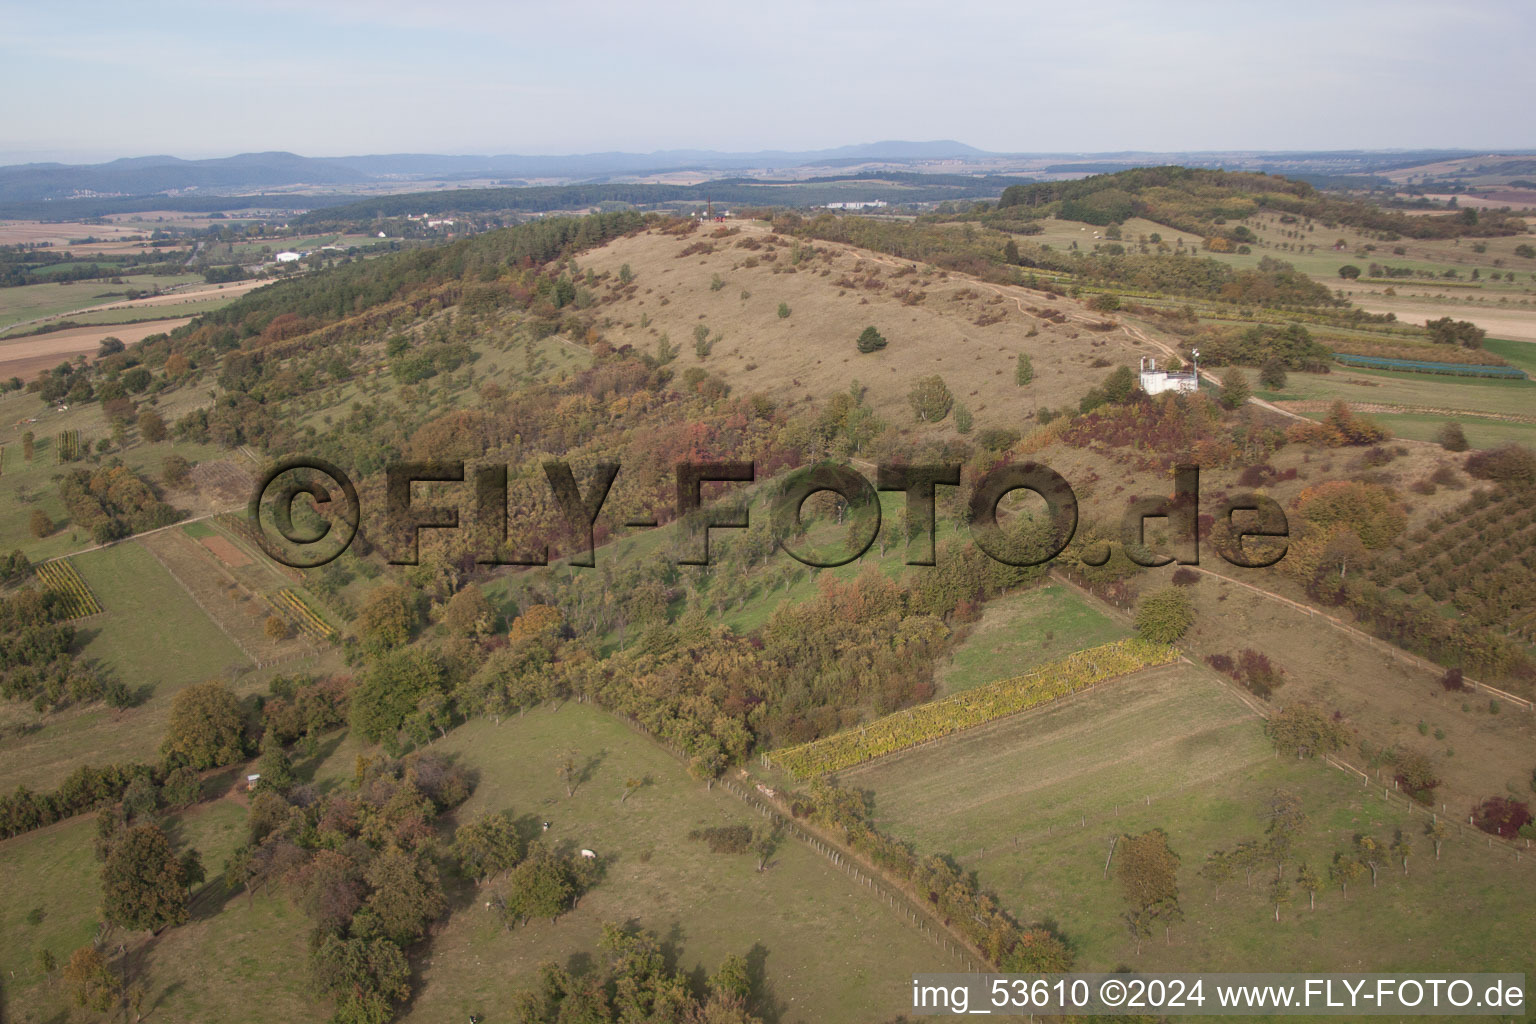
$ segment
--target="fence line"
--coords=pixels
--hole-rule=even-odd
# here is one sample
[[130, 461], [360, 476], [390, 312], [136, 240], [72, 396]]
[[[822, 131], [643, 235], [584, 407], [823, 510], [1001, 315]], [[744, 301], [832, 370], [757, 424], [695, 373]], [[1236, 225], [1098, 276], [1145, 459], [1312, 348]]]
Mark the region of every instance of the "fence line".
[[[1190, 566], [1196, 571], [1242, 587], [1308, 615], [1320, 618], [1340, 630], [1414, 666], [1434, 673], [1446, 671], [1444, 667], [1405, 650], [1346, 623], [1338, 617], [1226, 575], [1198, 566]], [[1528, 711], [1536, 709], [1536, 702], [1502, 690], [1464, 675], [1462, 680], [1464, 684], [1510, 702]]]
[[[731, 795], [773, 822], [787, 834], [828, 859], [831, 864], [848, 874], [850, 878], [877, 894], [891, 909], [901, 911], [903, 918], [959, 962], [963, 961], [969, 971], [990, 968], [985, 958], [880, 873], [852, 852], [807, 829], [791, 817], [787, 817], [775, 807], [744, 790], [733, 780], [723, 777], [709, 782], [711, 789], [716, 780]], [[623, 712], [611, 711], [614, 716], [686, 764], [687, 754], [680, 747], [655, 733], [641, 721]]]

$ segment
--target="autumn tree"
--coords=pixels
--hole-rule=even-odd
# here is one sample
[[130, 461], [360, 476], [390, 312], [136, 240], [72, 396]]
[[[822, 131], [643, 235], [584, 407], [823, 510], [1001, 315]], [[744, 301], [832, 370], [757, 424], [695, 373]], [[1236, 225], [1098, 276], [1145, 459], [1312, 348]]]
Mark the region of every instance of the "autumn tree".
[[379, 652], [400, 646], [408, 642], [419, 621], [416, 603], [411, 594], [406, 588], [397, 584], [384, 584], [373, 589], [365, 599], [359, 611], [357, 626], [365, 645], [372, 651]]
[[1223, 848], [1210, 853], [1200, 871], [1201, 876], [1211, 883], [1216, 891], [1216, 898], [1219, 899], [1220, 886], [1230, 879], [1234, 872], [1234, 866], [1230, 854]]
[[351, 858], [340, 852], [332, 850], [320, 850], [294, 874], [292, 881], [297, 903], [323, 935], [343, 935], [361, 906], [367, 890], [360, 867]]
[[1330, 877], [1332, 881], [1340, 886], [1341, 892], [1347, 892], [1347, 885], [1365, 873], [1366, 868], [1358, 859], [1343, 851], [1337, 851], [1334, 856], [1330, 869]]
[[556, 776], [566, 790], [568, 797], [573, 797], [576, 789], [582, 780], [579, 764], [580, 753], [574, 749], [567, 748], [561, 751], [556, 757]]
[[1261, 365], [1259, 373], [1259, 380], [1264, 387], [1271, 390], [1283, 390], [1287, 383], [1287, 370], [1284, 361], [1277, 357], [1270, 357]]
[[495, 610], [479, 585], [471, 583], [462, 589], [449, 600], [444, 615], [444, 625], [456, 635], [477, 638], [490, 632], [495, 622], [496, 616]]
[[1283, 875], [1277, 875], [1272, 881], [1267, 895], [1274, 908], [1274, 920], [1278, 922], [1280, 918], [1280, 908], [1291, 901], [1292, 895], [1289, 884]]
[[940, 375], [930, 375], [919, 379], [909, 393], [908, 400], [918, 420], [923, 422], [936, 423], [942, 421], [948, 414], [953, 404], [953, 396]]
[[71, 1003], [77, 1008], [96, 1013], [106, 1013], [115, 1005], [121, 992], [121, 979], [110, 967], [101, 953], [92, 946], [83, 946], [72, 953], [61, 974]]
[[1244, 871], [1245, 877], [1245, 888], [1251, 884], [1252, 872], [1267, 856], [1267, 852], [1263, 844], [1255, 840], [1245, 840], [1236, 844], [1230, 856], [1233, 866]]
[[503, 914], [509, 928], [514, 920], [524, 923], [535, 917], [548, 917], [552, 921], [570, 907], [575, 891], [568, 864], [537, 842], [530, 846], [526, 857], [509, 875], [503, 902]]
[[207, 875], [200, 851], [194, 848], [188, 848], [181, 856], [179, 861], [183, 882], [186, 887], [186, 895], [190, 902], [194, 888], [206, 881]]
[[487, 815], [458, 828], [454, 834], [451, 852], [463, 874], [479, 883], [516, 865], [522, 854], [523, 845], [510, 812], [501, 812]]
[[238, 700], [230, 690], [217, 680], [185, 687], [173, 696], [167, 733], [162, 746], [162, 753], [171, 759], [199, 771], [236, 762], [244, 756], [245, 746], [244, 716]]
[[55, 525], [49, 516], [41, 509], [33, 509], [29, 517], [29, 528], [33, 536], [40, 539], [48, 536], [55, 530]]
[[757, 871], [761, 872], [767, 869], [769, 861], [781, 842], [782, 834], [778, 828], [774, 827], [757, 826], [753, 830], [750, 849], [757, 858]]
[[441, 914], [446, 907], [437, 868], [429, 859], [391, 844], [370, 864], [365, 877], [373, 891], [367, 902], [386, 936], [401, 946], [414, 942], [425, 934], [427, 924]]
[[1294, 793], [1282, 790], [1275, 790], [1269, 802], [1268, 813], [1269, 820], [1266, 829], [1266, 846], [1268, 854], [1276, 863], [1277, 873], [1283, 872], [1284, 865], [1292, 850], [1295, 842], [1305, 825], [1306, 817], [1299, 797]]
[[315, 978], [319, 990], [337, 1000], [337, 1011], [333, 1020], [347, 1024], [382, 1024], [393, 1017], [392, 1002], [406, 999], [410, 995], [408, 961], [398, 945], [386, 938], [344, 938], [331, 933], [322, 939], [311, 956]]
[[1377, 886], [1377, 873], [1380, 861], [1381, 853], [1379, 844], [1375, 838], [1367, 834], [1357, 833], [1354, 838], [1353, 845], [1356, 859], [1370, 871], [1373, 887]]
[[1343, 748], [1349, 742], [1350, 733], [1347, 727], [1315, 704], [1299, 701], [1284, 706], [1271, 715], [1266, 725], [1266, 730], [1277, 749], [1284, 753], [1293, 753], [1299, 758], [1309, 758], [1328, 754]]
[[138, 825], [130, 828], [112, 844], [102, 871], [103, 915], [110, 923], [132, 930], [158, 931], [165, 927], [187, 921], [186, 881], [181, 860], [176, 857], [164, 832], [155, 825]]
[[1448, 825], [1438, 817], [1434, 817], [1426, 826], [1425, 835], [1432, 841], [1437, 862], [1440, 858], [1441, 848], [1444, 840], [1450, 836], [1451, 831]]
[[423, 696], [433, 691], [442, 691], [446, 681], [446, 670], [436, 650], [418, 646], [387, 652], [372, 661], [351, 698], [349, 712], [350, 724], [365, 738], [372, 742], [382, 742], [388, 750], [397, 751], [399, 733], [407, 718], [415, 712]]
[[1238, 367], [1231, 367], [1222, 375], [1219, 399], [1222, 406], [1230, 410], [1236, 409], [1248, 401], [1252, 389], [1245, 374]]
[[1399, 828], [1396, 832], [1390, 848], [1392, 855], [1401, 862], [1404, 875], [1408, 874], [1408, 861], [1413, 851], [1413, 842], [1412, 837]]
[[1194, 619], [1193, 605], [1184, 587], [1168, 586], [1152, 592], [1143, 597], [1139, 603], [1135, 620], [1136, 629], [1143, 639], [1158, 643], [1171, 644], [1181, 638], [1193, 623]]
[[1124, 918], [1137, 943], [1138, 955], [1143, 939], [1150, 934], [1153, 923], [1162, 923], [1166, 930], [1182, 918], [1176, 872], [1180, 860], [1169, 847], [1167, 834], [1161, 829], [1154, 829], [1136, 836], [1126, 836], [1122, 838], [1115, 870], [1126, 906]]
[[1309, 904], [1309, 909], [1315, 910], [1315, 895], [1322, 885], [1322, 880], [1307, 862], [1302, 862], [1298, 867], [1296, 883], [1300, 889], [1308, 894]]
[[1455, 421], [1448, 421], [1438, 431], [1435, 439], [1446, 451], [1461, 452], [1468, 450], [1469, 444], [1461, 424]]
[[153, 443], [165, 440], [167, 433], [167, 429], [164, 419], [156, 412], [152, 410], [145, 410], [138, 418], [137, 424], [140, 434], [145, 440]]
[[973, 428], [974, 420], [973, 415], [963, 403], [956, 402], [954, 408], [954, 421], [957, 432], [963, 435], [969, 434]]

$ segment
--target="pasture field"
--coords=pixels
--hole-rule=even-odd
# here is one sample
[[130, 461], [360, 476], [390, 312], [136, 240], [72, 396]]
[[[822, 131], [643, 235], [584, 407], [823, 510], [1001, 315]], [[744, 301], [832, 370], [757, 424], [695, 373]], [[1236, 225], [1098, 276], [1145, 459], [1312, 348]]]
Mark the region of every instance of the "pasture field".
[[[0, 397], [0, 443], [6, 450], [0, 481], [0, 544], [6, 551], [19, 548], [33, 561], [64, 555], [93, 545], [88, 531], [73, 527], [58, 492], [56, 477], [72, 469], [94, 470], [98, 464], [88, 460], [58, 465], [55, 450], [58, 433], [77, 429], [82, 449], [112, 435], [99, 401], [73, 406], [62, 414], [39, 401], [36, 395], [22, 392]], [[126, 448], [112, 446], [106, 457], [116, 457], [161, 490], [163, 500], [189, 515], [200, 515], [244, 502], [246, 494], [233, 501], [215, 489], [192, 486], [173, 488], [164, 486], [163, 471], [167, 458], [176, 454], [195, 464], [194, 482], [203, 467], [226, 461], [243, 464], [243, 457], [214, 445], [171, 440], [153, 443], [145, 442], [134, 427], [128, 431]], [[180, 388], [162, 393], [154, 404], [143, 403], [142, 408], [156, 410], [168, 423], [204, 403], [206, 392], [191, 388]], [[34, 537], [28, 521], [34, 509], [41, 509], [55, 526], [45, 538]], [[22, 435], [29, 430], [35, 435], [34, 456], [30, 464], [23, 459]]]
[[[920, 852], [951, 850], [1023, 920], [1054, 919], [1077, 950], [1079, 969], [1200, 970], [1531, 970], [1536, 926], [1515, 893], [1530, 891], [1536, 859], [1486, 847], [1480, 833], [1456, 834], [1446, 841], [1438, 864], [1423, 831], [1428, 819], [1341, 770], [1274, 755], [1257, 719], [1206, 674], [1187, 666], [1163, 670], [841, 775], [845, 785], [872, 790], [881, 827], [916, 844]], [[1265, 892], [1276, 871], [1272, 864], [1255, 869], [1249, 885], [1241, 872], [1218, 889], [1197, 874], [1210, 850], [1264, 836], [1266, 803], [1277, 788], [1300, 795], [1309, 822], [1285, 877], [1294, 878], [1298, 858], [1326, 876], [1331, 856], [1363, 831], [1387, 845], [1400, 827], [1415, 842], [1406, 877], [1397, 861], [1385, 857], [1375, 889], [1368, 876], [1342, 894], [1335, 884], [1318, 892], [1315, 912], [1299, 888], [1276, 922]], [[1139, 956], [1122, 920], [1119, 888], [1104, 872], [1111, 837], [1162, 827], [1181, 860], [1178, 876], [1185, 921], [1147, 940]]]
[[1524, 370], [1536, 379], [1536, 344], [1527, 341], [1487, 338], [1484, 342], [1483, 347], [1501, 357], [1511, 364]]
[[[1133, 252], [1139, 240], [1156, 232], [1169, 247], [1182, 239], [1186, 253], [1212, 258], [1237, 268], [1253, 268], [1265, 257], [1283, 260], [1372, 313], [1393, 312], [1403, 323], [1417, 324], [1446, 315], [1475, 322], [1491, 333], [1536, 342], [1536, 260], [1514, 254], [1516, 246], [1529, 243], [1529, 235], [1482, 239], [1399, 239], [1391, 243], [1346, 226], [1327, 228], [1315, 221], [1310, 232], [1302, 224], [1281, 225], [1278, 214], [1260, 213], [1243, 222], [1259, 238], [1247, 254], [1204, 251], [1199, 236], [1142, 218], [1133, 218], [1124, 223], [1120, 243]], [[1038, 221], [1044, 232], [1026, 238], [1064, 250], [1075, 242], [1083, 252], [1109, 243], [1103, 227], [1052, 218]], [[1367, 274], [1371, 263], [1431, 274], [1433, 278], [1419, 277], [1346, 281], [1338, 276], [1338, 268], [1351, 263]], [[1341, 238], [1345, 244], [1341, 250], [1333, 247]], [[1286, 233], [1299, 231], [1301, 237], [1293, 238]]]
[[[1531, 750], [1536, 747], [1536, 714], [1508, 704], [1494, 711], [1486, 694], [1448, 692], [1438, 684], [1443, 670], [1393, 656], [1386, 645], [1335, 627], [1282, 602], [1267, 598], [1241, 585], [1247, 583], [1300, 602], [1306, 595], [1280, 572], [1248, 572], [1224, 566], [1218, 572], [1241, 582], [1208, 576], [1187, 589], [1195, 609], [1195, 623], [1181, 644], [1193, 659], [1213, 654], [1235, 655], [1249, 647], [1266, 655], [1284, 674], [1271, 702], [1279, 705], [1302, 698], [1341, 712], [1362, 739], [1377, 747], [1391, 747], [1421, 753], [1430, 759], [1440, 783], [1435, 795], [1450, 813], [1464, 817], [1473, 804], [1494, 794], [1529, 799]], [[1167, 576], [1148, 572], [1135, 583], [1142, 588], [1158, 586]], [[1360, 767], [1365, 763], [1359, 749], [1347, 749], [1339, 756]]]
[[1259, 396], [1272, 401], [1311, 400], [1359, 402], [1463, 410], [1468, 412], [1527, 416], [1536, 415], [1536, 380], [1500, 380], [1335, 366], [1328, 374], [1289, 373], [1286, 388], [1280, 391], [1259, 390]]
[[188, 537], [180, 530], [173, 529], [146, 536], [139, 541], [194, 599], [203, 611], [246, 658], [259, 664], [313, 653], [296, 632], [284, 639], [275, 641], [265, 634], [266, 621], [275, 612], [261, 597], [237, 585], [231, 572], [223, 567], [206, 544]]
[[[694, 828], [759, 821], [744, 805], [719, 788], [707, 790], [661, 749], [614, 718], [583, 704], [567, 703], [554, 710], [542, 708], [496, 725], [483, 720], [465, 724], [435, 745], [480, 771], [476, 793], [454, 814], [459, 823], [501, 809], [550, 823], [546, 843], [594, 849], [604, 861], [605, 878], [558, 922], [536, 921], [510, 932], [482, 904], [495, 881], [480, 891], [463, 882], [452, 892], [453, 911], [421, 957], [416, 997], [402, 1019], [422, 1022], [458, 1019], [504, 1007], [510, 995], [533, 984], [540, 961], [565, 962], [593, 952], [602, 923], [632, 921], [656, 933], [675, 950], [680, 968], [713, 972], [729, 951], [759, 962], [769, 984], [769, 1007], [783, 1024], [878, 1020], [901, 1011], [907, 977], [913, 970], [947, 968], [945, 954], [818, 854], [787, 839], [761, 874], [750, 855], [718, 855], [686, 835]], [[554, 770], [560, 750], [576, 749], [588, 775], [569, 799]], [[650, 780], [621, 803], [626, 779]]]
[[[173, 694], [186, 685], [250, 667], [249, 661], [139, 542], [133, 541], [79, 555], [71, 560], [103, 606], [104, 612], [78, 624], [84, 641], [80, 657], [101, 660], [133, 690], [139, 701], [131, 708], [117, 711], [101, 705], [38, 716], [28, 705], [9, 703], [0, 708], [0, 721], [12, 726], [28, 722], [41, 728], [7, 739], [0, 751], [0, 775], [10, 788], [20, 783], [36, 789], [50, 789], [79, 764], [154, 760], [162, 737]], [[247, 676], [233, 684], [238, 693], [255, 690], [255, 677]]]
[[[1416, 441], [1433, 442], [1446, 422], [1454, 419], [1462, 425], [1469, 444], [1473, 449], [1491, 448], [1510, 442], [1531, 446], [1536, 443], [1536, 424], [1516, 423], [1471, 417], [1456, 417], [1414, 413], [1381, 413], [1373, 411], [1365, 414], [1395, 437]], [[1311, 419], [1322, 420], [1328, 415], [1324, 411], [1292, 410]]]
[[[128, 941], [130, 974], [149, 990], [146, 1005], [154, 1019], [188, 1023], [215, 1020], [318, 1020], [310, 990], [304, 918], [283, 897], [259, 896], [248, 902], [245, 896], [226, 892], [220, 877], [222, 863], [246, 835], [244, 801], [225, 796], [168, 817], [164, 826], [177, 849], [197, 848], [210, 879], [194, 893], [189, 922], [142, 944], [142, 935], [116, 935], [109, 949]], [[97, 933], [100, 865], [93, 855], [95, 816], [81, 816], [0, 843], [0, 968], [8, 979], [0, 1004], [14, 1020], [66, 1020], [64, 989], [57, 976], [49, 983], [35, 969], [36, 952], [47, 948], [61, 964]], [[25, 919], [34, 907], [43, 910], [42, 922], [34, 926]], [[228, 955], [208, 958], [209, 949], [224, 949]], [[228, 774], [216, 777], [227, 784]]]
[[1077, 591], [1058, 583], [1048, 582], [1040, 586], [988, 602], [969, 635], [958, 645], [948, 664], [936, 673], [942, 692], [953, 692], [978, 686], [1024, 672], [1078, 650], [1103, 644], [1131, 635], [1131, 631], [1082, 597]]

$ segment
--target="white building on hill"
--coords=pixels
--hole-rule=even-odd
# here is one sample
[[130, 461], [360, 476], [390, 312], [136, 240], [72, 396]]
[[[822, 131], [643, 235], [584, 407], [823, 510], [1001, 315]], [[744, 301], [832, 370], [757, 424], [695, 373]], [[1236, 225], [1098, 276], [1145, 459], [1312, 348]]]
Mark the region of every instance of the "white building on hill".
[[1198, 389], [1198, 371], [1170, 371], [1157, 369], [1155, 358], [1143, 356], [1140, 362], [1140, 387], [1148, 396], [1170, 391], [1186, 393], [1195, 393]]

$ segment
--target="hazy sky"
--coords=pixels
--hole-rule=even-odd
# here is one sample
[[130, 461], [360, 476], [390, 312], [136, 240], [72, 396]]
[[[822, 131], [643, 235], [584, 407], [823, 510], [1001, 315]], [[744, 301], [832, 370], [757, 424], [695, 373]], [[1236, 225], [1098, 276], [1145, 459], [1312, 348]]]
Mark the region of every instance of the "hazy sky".
[[0, 159], [94, 159], [163, 153], [192, 157], [277, 149], [318, 156], [395, 152], [482, 153], [576, 153], [608, 150], [817, 148], [885, 139], [954, 139], [994, 151], [1058, 151], [1442, 147], [1536, 148], [1529, 110], [1536, 72], [1528, 47], [1536, 35], [1536, 5], [1526, 0], [1466, 3], [1200, 0], [929, 2], [588, 3], [457, 0], [290, 0], [26, 3], [0, 0]]

